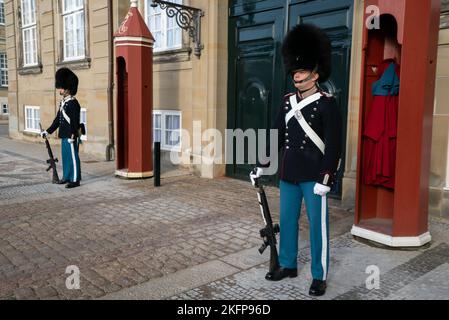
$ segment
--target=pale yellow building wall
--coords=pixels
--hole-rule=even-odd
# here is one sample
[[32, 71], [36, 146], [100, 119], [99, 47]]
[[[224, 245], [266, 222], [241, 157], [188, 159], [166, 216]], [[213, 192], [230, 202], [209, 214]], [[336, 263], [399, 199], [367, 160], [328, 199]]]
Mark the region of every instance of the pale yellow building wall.
[[449, 218], [449, 124], [449, 29], [442, 29], [440, 32], [438, 54], [436, 89], [432, 147], [431, 168], [430, 191], [430, 205], [431, 213]]
[[348, 119], [347, 130], [346, 153], [345, 157], [346, 161], [345, 171], [343, 180], [342, 201], [346, 207], [355, 207], [355, 202], [357, 167], [358, 139], [359, 133], [359, 118], [360, 96], [361, 71], [362, 59], [362, 43], [364, 20], [364, 1], [354, 1], [353, 31], [352, 40], [351, 57], [348, 106]]
[[[203, 157], [210, 159], [207, 155], [203, 154], [201, 148], [193, 148], [193, 121], [200, 121], [202, 132], [208, 129], [217, 129], [223, 134], [225, 130], [227, 121], [227, 23], [228, 2], [223, 0], [189, 0], [183, 4], [204, 10], [205, 14], [202, 20], [201, 40], [204, 45], [200, 58], [196, 57], [193, 53], [189, 54], [182, 50], [177, 53], [156, 53], [154, 68], [154, 110], [171, 110], [182, 111], [182, 128], [190, 132], [190, 139], [183, 139], [181, 151], [184, 157], [198, 164], [188, 165], [196, 175], [208, 178], [213, 178], [225, 175], [225, 164], [219, 165], [207, 164]], [[183, 36], [184, 48], [193, 48], [193, 44], [185, 32]], [[139, 8], [144, 16], [144, 2], [141, 0]], [[224, 155], [224, 140], [221, 151]], [[203, 146], [209, 142], [205, 141]]]
[[[7, 114], [3, 114], [1, 107], [3, 103], [8, 103], [8, 87], [4, 87], [0, 86], [0, 120], [5, 120], [9, 119]], [[2, 53], [6, 53], [6, 32], [5, 25], [1, 24], [0, 25], [0, 52]]]

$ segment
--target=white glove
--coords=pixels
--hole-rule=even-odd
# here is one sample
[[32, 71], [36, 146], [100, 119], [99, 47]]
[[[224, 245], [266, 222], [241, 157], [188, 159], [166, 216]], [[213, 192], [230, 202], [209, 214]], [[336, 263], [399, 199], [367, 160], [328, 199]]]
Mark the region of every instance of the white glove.
[[325, 196], [331, 191], [331, 188], [327, 186], [317, 183], [316, 183], [314, 187], [314, 194], [324, 197]]
[[250, 176], [251, 181], [253, 186], [256, 187], [256, 179], [259, 179], [263, 174], [263, 169], [258, 167], [251, 171]]
[[41, 138], [45, 139], [46, 138], [48, 137], [48, 132], [46, 131], [44, 131], [40, 133]]
[[69, 138], [68, 140], [69, 144], [73, 144], [75, 141], [75, 139], [73, 139]]

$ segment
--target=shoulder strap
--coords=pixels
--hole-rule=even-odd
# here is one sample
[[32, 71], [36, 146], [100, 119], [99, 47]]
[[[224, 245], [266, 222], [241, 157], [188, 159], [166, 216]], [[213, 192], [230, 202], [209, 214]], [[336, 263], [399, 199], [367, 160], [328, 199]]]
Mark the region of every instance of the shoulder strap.
[[298, 103], [296, 100], [296, 96], [290, 96], [290, 102], [293, 109], [287, 114], [286, 119], [286, 126], [291, 119], [291, 118], [295, 117], [303, 130], [312, 141], [319, 149], [324, 155], [325, 151], [325, 144], [319, 136], [310, 126], [304, 118], [301, 112], [301, 110], [310, 104], [319, 100], [322, 96], [322, 94], [318, 92], [311, 96], [303, 100]]
[[290, 103], [292, 107], [292, 110], [287, 114], [285, 119], [286, 123], [288, 126], [288, 122], [294, 117], [296, 112], [301, 110], [310, 104], [317, 101], [321, 98], [321, 94], [320, 93], [316, 93], [302, 100], [298, 103], [296, 99], [296, 95], [294, 95], [290, 96]]
[[301, 111], [298, 111], [297, 115], [295, 116], [297, 119], [301, 127], [313, 143], [319, 148], [323, 155], [325, 154], [325, 145], [321, 138], [318, 135], [310, 126], [304, 118], [301, 113]]
[[73, 96], [72, 98], [71, 96], [69, 99], [61, 101], [61, 103], [60, 110], [64, 118], [69, 124], [71, 123], [70, 118], [65, 111], [64, 108], [65, 103], [69, 101], [74, 100]]

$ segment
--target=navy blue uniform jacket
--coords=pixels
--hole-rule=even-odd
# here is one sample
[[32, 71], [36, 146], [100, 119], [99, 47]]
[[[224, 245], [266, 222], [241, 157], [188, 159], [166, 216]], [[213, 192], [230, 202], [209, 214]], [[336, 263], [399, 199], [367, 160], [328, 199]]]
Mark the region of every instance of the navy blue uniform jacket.
[[55, 119], [52, 124], [47, 130], [48, 133], [51, 134], [59, 128], [58, 137], [62, 139], [65, 138], [71, 138], [73, 134], [75, 138], [80, 134], [78, 134], [80, 125], [80, 113], [81, 109], [79, 104], [77, 100], [74, 98], [63, 102], [63, 108], [66, 115], [70, 119], [70, 123], [68, 122], [60, 108]]
[[280, 179], [291, 183], [314, 182], [329, 186], [333, 186], [341, 155], [342, 127], [342, 120], [338, 106], [334, 97], [326, 93], [322, 92], [319, 100], [310, 104], [303, 108], [301, 112], [304, 118], [325, 144], [325, 151], [324, 155], [314, 143], [307, 135], [300, 125], [297, 119], [294, 116], [286, 125], [286, 116], [292, 108], [290, 104], [290, 96], [295, 95], [298, 102], [300, 101], [298, 94], [294, 93], [286, 95], [272, 128], [278, 130], [278, 143], [279, 149], [283, 151], [280, 162]]

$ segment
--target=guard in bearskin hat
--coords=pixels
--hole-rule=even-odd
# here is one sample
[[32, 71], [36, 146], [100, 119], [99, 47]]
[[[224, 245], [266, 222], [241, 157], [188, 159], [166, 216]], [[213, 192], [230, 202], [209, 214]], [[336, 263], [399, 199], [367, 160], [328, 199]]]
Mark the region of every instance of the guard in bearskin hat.
[[[320, 296], [325, 294], [329, 263], [329, 224], [327, 195], [331, 190], [339, 164], [341, 150], [342, 122], [338, 106], [335, 99], [320, 88], [320, 83], [327, 81], [331, 73], [331, 47], [330, 40], [322, 30], [311, 24], [301, 24], [292, 29], [285, 38], [282, 48], [283, 57], [286, 71], [292, 78], [297, 91], [286, 95], [274, 126], [279, 135], [279, 146], [283, 151], [280, 166], [280, 240], [279, 260], [280, 268], [266, 275], [266, 280], [277, 281], [287, 277], [297, 277], [298, 238], [299, 234], [298, 222], [300, 217], [302, 201], [304, 199], [310, 227], [311, 258], [313, 282], [308, 293], [313, 296]], [[263, 170], [265, 166], [261, 164], [251, 175], [252, 180], [263, 175]]]
[[61, 68], [56, 72], [55, 79], [55, 88], [59, 90], [59, 93], [62, 97], [57, 115], [52, 124], [49, 128], [41, 133], [41, 137], [45, 138], [54, 132], [59, 128], [59, 137], [62, 141], [63, 177], [58, 184], [66, 184], [66, 188], [74, 188], [80, 186], [81, 176], [81, 169], [79, 155], [79, 139], [81, 134], [80, 129], [80, 105], [75, 97], [78, 90], [78, 78], [69, 68]]

